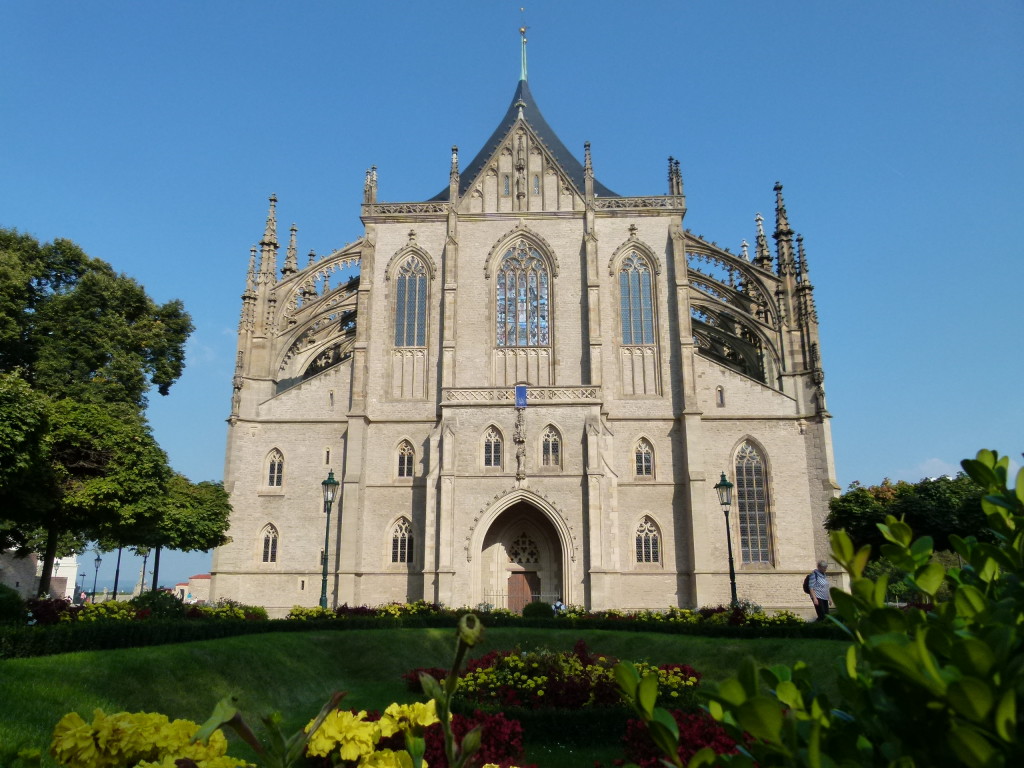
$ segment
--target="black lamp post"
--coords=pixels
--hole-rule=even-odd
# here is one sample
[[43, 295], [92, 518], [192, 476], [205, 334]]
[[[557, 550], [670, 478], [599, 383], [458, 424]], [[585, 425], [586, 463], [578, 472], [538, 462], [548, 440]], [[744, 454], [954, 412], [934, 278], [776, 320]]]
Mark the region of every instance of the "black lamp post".
[[101, 557], [98, 551], [94, 561], [95, 570], [94, 577], [94, 583], [92, 591], [91, 603], [95, 604], [96, 600], [96, 591], [98, 575], [98, 571], [102, 561]]
[[734, 485], [727, 478], [723, 471], [720, 480], [714, 487], [718, 494], [724, 512], [727, 542], [731, 596], [731, 604], [735, 606], [738, 601], [737, 597], [735, 571], [731, 539], [731, 530], [729, 524], [729, 514], [732, 501], [732, 492]]
[[86, 581], [87, 577], [87, 573], [83, 572], [80, 574], [81, 578], [81, 585], [80, 589], [76, 583], [76, 592], [75, 599], [77, 604], [84, 603], [84, 588]]
[[320, 599], [320, 607], [325, 609], [328, 607], [327, 598], [330, 522], [331, 509], [334, 501], [339, 483], [334, 477], [332, 468], [326, 479], [322, 481], [323, 501], [326, 518], [325, 540], [323, 552], [322, 577], [322, 585]]

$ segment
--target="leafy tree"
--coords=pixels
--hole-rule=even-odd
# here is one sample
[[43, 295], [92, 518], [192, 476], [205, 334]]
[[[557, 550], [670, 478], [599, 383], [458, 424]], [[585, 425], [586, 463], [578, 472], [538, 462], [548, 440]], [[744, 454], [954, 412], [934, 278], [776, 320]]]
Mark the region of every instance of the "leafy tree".
[[981, 492], [964, 472], [959, 472], [955, 478], [943, 477], [922, 480], [915, 484], [885, 480], [879, 486], [864, 486], [854, 482], [847, 492], [831, 501], [825, 526], [828, 531], [845, 530], [856, 547], [871, 546], [875, 557], [879, 556], [886, 541], [878, 526], [890, 515], [902, 519], [920, 534], [932, 537], [936, 550], [950, 550], [950, 535], [963, 536], [979, 533], [986, 525], [980, 502]]
[[183, 551], [204, 551], [227, 543], [230, 538], [226, 535], [231, 509], [228, 494], [221, 483], [207, 481], [193, 483], [180, 473], [174, 473], [167, 482], [165, 493], [161, 498], [156, 500], [154, 515], [133, 532], [127, 532], [128, 537], [132, 539], [131, 543], [147, 545], [155, 550], [153, 577], [154, 588], [158, 584], [159, 572], [159, 557], [162, 547]]
[[88, 257], [76, 244], [64, 239], [41, 245], [31, 236], [0, 228], [0, 371], [10, 371], [20, 367], [31, 386], [55, 399], [71, 397], [84, 402], [130, 403], [141, 409], [146, 405], [146, 393], [152, 384], [164, 396], [183, 371], [184, 345], [194, 326], [179, 300], [157, 305], [134, 279], [118, 273], [105, 261]]
[[79, 545], [121, 526], [126, 531], [151, 530], [156, 524], [171, 472], [166, 458], [153, 439], [143, 414], [151, 385], [164, 395], [183, 370], [185, 343], [193, 327], [179, 300], [157, 305], [134, 279], [115, 272], [108, 263], [89, 257], [73, 242], [61, 239], [43, 245], [28, 235], [0, 228], [0, 375], [0, 437], [11, 440], [0, 452], [0, 526], [4, 543], [38, 547], [45, 552], [40, 591], [47, 592], [54, 555], [63, 544]]

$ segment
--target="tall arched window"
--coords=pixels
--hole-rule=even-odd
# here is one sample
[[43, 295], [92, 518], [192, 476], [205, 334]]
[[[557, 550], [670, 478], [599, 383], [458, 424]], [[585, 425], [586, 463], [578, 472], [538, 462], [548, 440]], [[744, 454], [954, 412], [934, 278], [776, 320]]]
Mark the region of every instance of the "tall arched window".
[[278, 542], [278, 530], [272, 525], [267, 525], [262, 532], [262, 562], [267, 563], [272, 563], [277, 562]]
[[392, 532], [391, 563], [411, 563], [413, 559], [413, 539], [411, 522], [406, 518], [401, 518], [395, 525]]
[[561, 463], [560, 436], [557, 430], [553, 426], [548, 426], [542, 437], [542, 466], [560, 467]]
[[648, 345], [654, 343], [654, 331], [652, 285], [652, 274], [649, 264], [635, 252], [629, 254], [623, 261], [619, 270], [622, 343], [629, 345]]
[[660, 534], [652, 519], [645, 516], [637, 528], [635, 537], [636, 547], [636, 563], [660, 563]]
[[399, 268], [396, 277], [395, 312], [395, 347], [425, 347], [427, 275], [426, 269], [421, 260], [411, 255]]
[[398, 452], [398, 468], [397, 477], [413, 477], [413, 464], [415, 455], [412, 445], [407, 441], [403, 441], [400, 446]]
[[639, 478], [648, 478], [653, 477], [653, 449], [650, 443], [645, 439], [640, 439], [636, 445], [635, 450], [635, 475]]
[[745, 442], [737, 452], [735, 472], [736, 479], [735, 498], [739, 522], [741, 563], [771, 563], [770, 518], [770, 508], [764, 458], [757, 448], [749, 442]]
[[484, 466], [500, 468], [502, 465], [502, 438], [500, 432], [492, 426], [486, 432], [484, 438]]
[[283, 455], [280, 450], [275, 449], [268, 455], [268, 462], [267, 485], [271, 487], [281, 487], [283, 484], [283, 478], [284, 462]]
[[548, 346], [550, 342], [549, 315], [549, 273], [546, 263], [537, 250], [523, 240], [506, 252], [497, 271], [496, 304], [496, 342], [498, 347], [529, 347]]

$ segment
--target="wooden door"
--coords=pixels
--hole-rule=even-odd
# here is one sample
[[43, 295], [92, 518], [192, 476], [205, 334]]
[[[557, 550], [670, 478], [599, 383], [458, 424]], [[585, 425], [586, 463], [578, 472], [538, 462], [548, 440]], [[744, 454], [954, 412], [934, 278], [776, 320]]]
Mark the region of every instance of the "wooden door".
[[521, 613], [524, 606], [534, 600], [534, 596], [540, 594], [540, 579], [537, 572], [518, 571], [510, 573], [508, 580], [508, 609], [516, 613]]

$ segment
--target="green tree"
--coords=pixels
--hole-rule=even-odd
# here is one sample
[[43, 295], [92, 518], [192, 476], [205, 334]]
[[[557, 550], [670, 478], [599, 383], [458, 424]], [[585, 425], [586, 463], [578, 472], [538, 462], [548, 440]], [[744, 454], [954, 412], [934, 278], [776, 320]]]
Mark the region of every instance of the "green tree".
[[46, 244], [13, 230], [0, 229], [0, 372], [21, 368], [31, 386], [55, 399], [71, 397], [84, 402], [129, 403], [141, 409], [146, 405], [146, 393], [152, 384], [164, 396], [183, 371], [185, 343], [194, 326], [179, 300], [157, 305], [134, 279], [114, 271], [105, 261], [88, 257], [76, 244], [62, 238]]
[[142, 524], [133, 530], [121, 529], [134, 545], [142, 544], [154, 550], [153, 586], [158, 585], [160, 552], [164, 548], [183, 551], [204, 551], [227, 543], [230, 538], [226, 535], [231, 509], [228, 494], [221, 483], [207, 481], [193, 483], [183, 475], [174, 472], [166, 484], [164, 496], [157, 499], [151, 517], [140, 520]]
[[156, 527], [170, 474], [166, 457], [154, 440], [143, 415], [150, 386], [165, 395], [183, 370], [185, 343], [193, 327], [179, 300], [157, 305], [134, 279], [115, 272], [107, 262], [89, 257], [71, 241], [59, 239], [45, 245], [28, 235], [0, 228], [0, 374], [6, 374], [0, 392], [0, 438], [11, 436], [12, 443], [0, 453], [0, 499], [3, 503], [0, 524], [5, 542], [37, 547], [45, 553], [40, 593], [47, 591], [54, 556], [62, 546], [79, 546], [118, 527], [134, 532]]
[[887, 479], [877, 486], [864, 486], [854, 482], [847, 492], [831, 501], [824, 528], [830, 531], [845, 530], [856, 547], [871, 546], [875, 557], [880, 555], [882, 546], [886, 541], [878, 526], [890, 515], [902, 519], [916, 531], [933, 538], [935, 550], [950, 550], [950, 536], [965, 536], [976, 534], [985, 527], [985, 518], [981, 508], [981, 491], [963, 471], [952, 477], [926, 478], [913, 485], [902, 481], [894, 483]]

